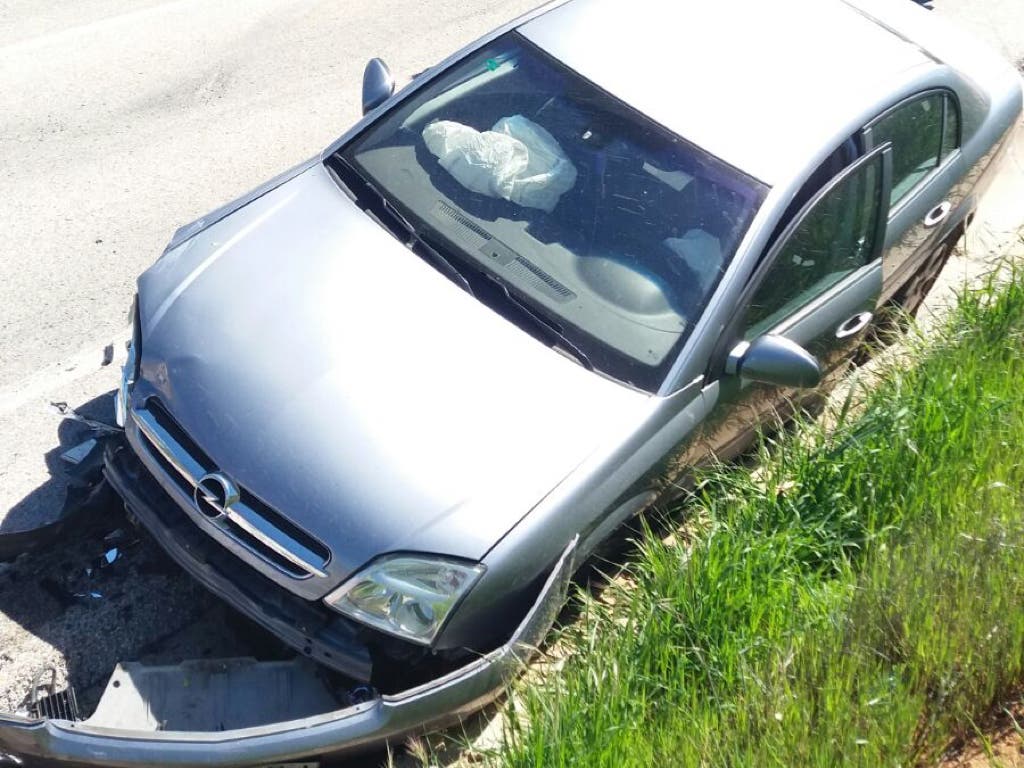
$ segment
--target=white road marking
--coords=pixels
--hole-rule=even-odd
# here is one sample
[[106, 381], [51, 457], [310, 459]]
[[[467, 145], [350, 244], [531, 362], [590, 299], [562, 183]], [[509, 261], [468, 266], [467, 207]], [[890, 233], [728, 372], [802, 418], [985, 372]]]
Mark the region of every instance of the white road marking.
[[198, 0], [172, 0], [162, 4], [130, 11], [78, 25], [17, 41], [0, 47], [0, 53], [5, 53], [28, 50], [68, 41], [69, 39], [96, 32], [101, 28], [118, 26], [142, 19], [146, 17], [174, 11], [179, 7], [197, 4]]
[[106, 365], [120, 367], [126, 359], [126, 348], [125, 341], [130, 338], [131, 332], [130, 328], [126, 328], [122, 333], [112, 334], [108, 340], [101, 340], [90, 344], [74, 355], [59, 364], [49, 365], [26, 378], [14, 386], [0, 391], [0, 419], [7, 417], [20, 408], [34, 400], [42, 400], [49, 394], [57, 392], [61, 387], [67, 386], [100, 370], [105, 364], [106, 350], [112, 346], [113, 356]]

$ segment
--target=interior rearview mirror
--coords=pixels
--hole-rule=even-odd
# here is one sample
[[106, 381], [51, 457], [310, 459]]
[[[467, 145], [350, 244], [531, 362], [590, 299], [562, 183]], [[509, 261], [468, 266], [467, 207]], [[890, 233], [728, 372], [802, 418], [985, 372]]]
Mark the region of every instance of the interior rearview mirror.
[[364, 115], [386, 101], [394, 93], [395, 81], [387, 65], [379, 58], [373, 58], [367, 64], [364, 71], [362, 90], [362, 106]]
[[726, 374], [741, 376], [751, 381], [785, 387], [808, 388], [815, 387], [821, 382], [822, 374], [818, 361], [806, 350], [798, 344], [782, 336], [767, 334], [757, 338], [752, 342], [740, 342], [729, 355], [726, 366]]

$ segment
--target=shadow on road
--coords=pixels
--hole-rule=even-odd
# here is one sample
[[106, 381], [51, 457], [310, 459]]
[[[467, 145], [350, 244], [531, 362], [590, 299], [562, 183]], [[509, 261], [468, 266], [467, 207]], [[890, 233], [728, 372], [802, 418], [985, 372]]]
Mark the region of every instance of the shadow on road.
[[[68, 487], [68, 470], [70, 465], [60, 457], [63, 452], [93, 436], [91, 430], [81, 423], [65, 419], [60, 421], [56, 433], [56, 445], [43, 456], [50, 478], [13, 506], [0, 521], [0, 535], [28, 530], [37, 525], [39, 520], [55, 520], [53, 512], [63, 505]], [[88, 418], [107, 423], [114, 423], [114, 407], [113, 392], [107, 392], [75, 408], [77, 412]]]
[[[73, 510], [60, 527], [35, 550], [0, 566], [0, 711], [13, 711], [22, 706], [35, 681], [50, 682], [52, 668], [56, 675], [56, 691], [75, 686], [83, 718], [91, 714], [115, 665], [123, 660], [172, 665], [182, 660], [247, 656], [270, 658], [291, 656], [281, 644], [218, 601], [184, 573], [145, 532], [133, 526], [120, 501], [105, 483], [97, 485], [100, 454], [88, 458], [79, 472], [60, 457], [65, 450], [93, 436], [88, 426], [64, 419], [56, 430], [56, 444], [45, 456], [51, 477], [13, 506], [0, 529], [0, 551], [26, 534], [26, 521], [55, 518], [52, 507], [41, 510], [39, 505], [57, 505], [56, 509]], [[81, 415], [112, 424], [113, 400], [109, 393], [74, 407]]]

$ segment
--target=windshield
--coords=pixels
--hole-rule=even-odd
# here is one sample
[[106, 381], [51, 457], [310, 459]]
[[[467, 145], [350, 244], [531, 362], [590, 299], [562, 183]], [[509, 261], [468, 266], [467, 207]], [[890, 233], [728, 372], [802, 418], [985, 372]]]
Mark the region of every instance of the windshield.
[[436, 252], [460, 271], [502, 286], [503, 295], [545, 320], [592, 368], [642, 389], [656, 391], [710, 297], [767, 191], [765, 187], [649, 120], [513, 33], [505, 36], [450, 69], [409, 98], [344, 148], [339, 156], [369, 183]]

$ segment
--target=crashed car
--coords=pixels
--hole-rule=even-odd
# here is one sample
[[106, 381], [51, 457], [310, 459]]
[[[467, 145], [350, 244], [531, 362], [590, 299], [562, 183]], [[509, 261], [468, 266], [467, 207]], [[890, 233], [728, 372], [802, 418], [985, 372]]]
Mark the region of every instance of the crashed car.
[[[877, 319], [894, 307], [913, 314], [975, 213], [1022, 112], [1022, 82], [1010, 66], [956, 34], [922, 7], [895, 0], [796, 0], [686, 4], [574, 0], [549, 5], [493, 33], [419, 76], [396, 94], [387, 68], [375, 59], [364, 73], [364, 118], [322, 154], [179, 231], [138, 284], [133, 336], [117, 404], [125, 438], [106, 442], [105, 476], [137, 519], [187, 572], [319, 668], [363, 687], [357, 701], [300, 695], [302, 671], [245, 667], [228, 686], [182, 684], [205, 677], [193, 667], [119, 667], [95, 715], [81, 722], [0, 716], [0, 752], [83, 765], [253, 765], [337, 756], [452, 721], [494, 699], [549, 629], [574, 571], [634, 515], [684, 489], [689, 471], [710, 456], [729, 458], [746, 448], [759, 424], [842, 372]], [[181, 688], [204, 690], [203, 722]]]

